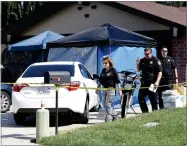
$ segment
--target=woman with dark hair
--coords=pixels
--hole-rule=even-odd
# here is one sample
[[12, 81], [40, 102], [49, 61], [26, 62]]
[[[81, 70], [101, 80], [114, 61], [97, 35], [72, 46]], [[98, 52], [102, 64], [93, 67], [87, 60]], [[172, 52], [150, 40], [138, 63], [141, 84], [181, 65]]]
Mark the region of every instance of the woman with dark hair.
[[[113, 101], [115, 94], [115, 90], [112, 88], [116, 88], [116, 84], [117, 84], [118, 92], [121, 98], [122, 94], [122, 93], [120, 89], [120, 80], [117, 72], [113, 65], [113, 63], [111, 59], [107, 56], [104, 56], [103, 59], [102, 58], [104, 68], [102, 69], [99, 80], [100, 82], [98, 86], [98, 89], [101, 85], [105, 88], [110, 88], [112, 89], [104, 90], [103, 91], [103, 106], [106, 112], [105, 122], [114, 120], [116, 116], [116, 115], [113, 114], [113, 109], [112, 107]], [[98, 93], [98, 90], [96, 90], [96, 93]]]

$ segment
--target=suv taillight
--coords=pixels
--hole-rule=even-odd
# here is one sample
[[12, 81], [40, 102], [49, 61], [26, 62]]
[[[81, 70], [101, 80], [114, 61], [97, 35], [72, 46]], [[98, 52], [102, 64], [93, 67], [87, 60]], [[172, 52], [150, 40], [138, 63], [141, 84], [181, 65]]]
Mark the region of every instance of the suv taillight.
[[20, 92], [22, 88], [26, 87], [30, 87], [29, 86], [28, 84], [15, 84], [13, 87], [13, 91], [18, 92]]
[[69, 86], [66, 88], [70, 91], [73, 91], [78, 89], [79, 88], [81, 83], [78, 81], [72, 81], [72, 82], [68, 84], [64, 84], [60, 85], [63, 87], [64, 86]]

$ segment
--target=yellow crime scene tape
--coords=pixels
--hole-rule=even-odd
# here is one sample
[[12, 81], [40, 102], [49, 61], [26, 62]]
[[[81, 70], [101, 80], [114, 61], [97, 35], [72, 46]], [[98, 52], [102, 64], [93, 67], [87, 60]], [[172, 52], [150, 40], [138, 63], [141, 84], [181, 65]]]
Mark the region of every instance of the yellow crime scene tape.
[[[101, 88], [89, 87], [73, 87], [65, 84], [63, 85], [56, 85], [58, 86], [57, 89], [59, 89], [59, 87], [67, 88], [71, 88], [74, 89], [74, 88], [78, 89], [82, 89], [97, 90], [117, 90], [117, 88], [105, 88], [99, 87]], [[24, 84], [31, 84], [38, 85], [36, 84], [43, 85], [51, 85], [49, 86], [54, 85], [56, 84], [52, 84], [38, 83], [9, 83], [11, 82], [7, 83], [3, 82], [1, 84], [13, 85]], [[173, 84], [166, 85], [156, 86], [159, 87], [171, 86], [172, 85], [177, 86], [177, 85], [179, 86], [184, 85], [182, 86], [187, 86], [187, 84], [186, 84], [187, 82], [182, 82], [183, 83]], [[135, 88], [120, 88], [120, 90], [126, 90], [141, 89], [145, 89], [150, 87], [137, 87]]]

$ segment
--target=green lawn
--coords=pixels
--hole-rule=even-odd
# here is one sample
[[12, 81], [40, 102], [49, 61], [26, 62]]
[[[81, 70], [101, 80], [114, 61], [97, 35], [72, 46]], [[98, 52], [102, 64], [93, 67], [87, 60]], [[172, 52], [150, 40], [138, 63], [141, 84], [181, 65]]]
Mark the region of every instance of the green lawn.
[[[159, 111], [154, 112], [147, 114], [140, 115], [132, 118], [126, 119], [122, 119], [117, 121], [105, 123], [100, 125], [88, 127], [89, 128], [82, 128], [76, 131], [63, 134], [59, 134], [58, 136], [54, 136], [43, 138], [40, 142], [40, 144], [48, 146], [61, 145], [160, 145], [186, 145], [186, 108], [178, 108], [176, 109], [170, 109]], [[149, 122], [159, 122], [160, 124], [155, 127], [145, 127], [142, 125]]]

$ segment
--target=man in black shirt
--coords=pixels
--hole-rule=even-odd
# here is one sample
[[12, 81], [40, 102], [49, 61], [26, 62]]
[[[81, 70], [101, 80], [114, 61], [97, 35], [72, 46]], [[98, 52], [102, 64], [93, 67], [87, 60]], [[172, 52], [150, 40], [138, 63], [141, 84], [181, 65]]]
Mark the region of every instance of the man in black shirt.
[[[162, 92], [166, 90], [172, 89], [172, 84], [174, 83], [178, 84], [178, 76], [177, 69], [175, 63], [175, 61], [169, 56], [167, 56], [168, 51], [167, 47], [163, 46], [161, 50], [162, 57], [160, 58], [162, 65], [163, 69], [162, 76], [160, 84], [161, 87], [158, 88], [159, 105], [159, 108], [162, 109], [164, 108], [162, 96]], [[173, 79], [173, 75], [174, 73], [174, 77]], [[167, 86], [164, 85], [169, 85]]]
[[152, 49], [150, 48], [145, 48], [144, 51], [145, 57], [141, 59], [142, 60], [137, 59], [137, 72], [141, 71], [142, 72], [141, 87], [144, 87], [141, 89], [140, 87], [138, 98], [141, 110], [142, 110], [142, 113], [144, 113], [148, 112], [148, 108], [146, 104], [145, 98], [148, 94], [152, 107], [152, 111], [157, 110], [157, 98], [156, 93], [149, 90], [148, 88], [149, 88], [151, 84], [154, 84], [154, 87], [157, 88], [159, 84], [162, 74], [162, 66], [160, 60], [153, 56], [152, 53]]

